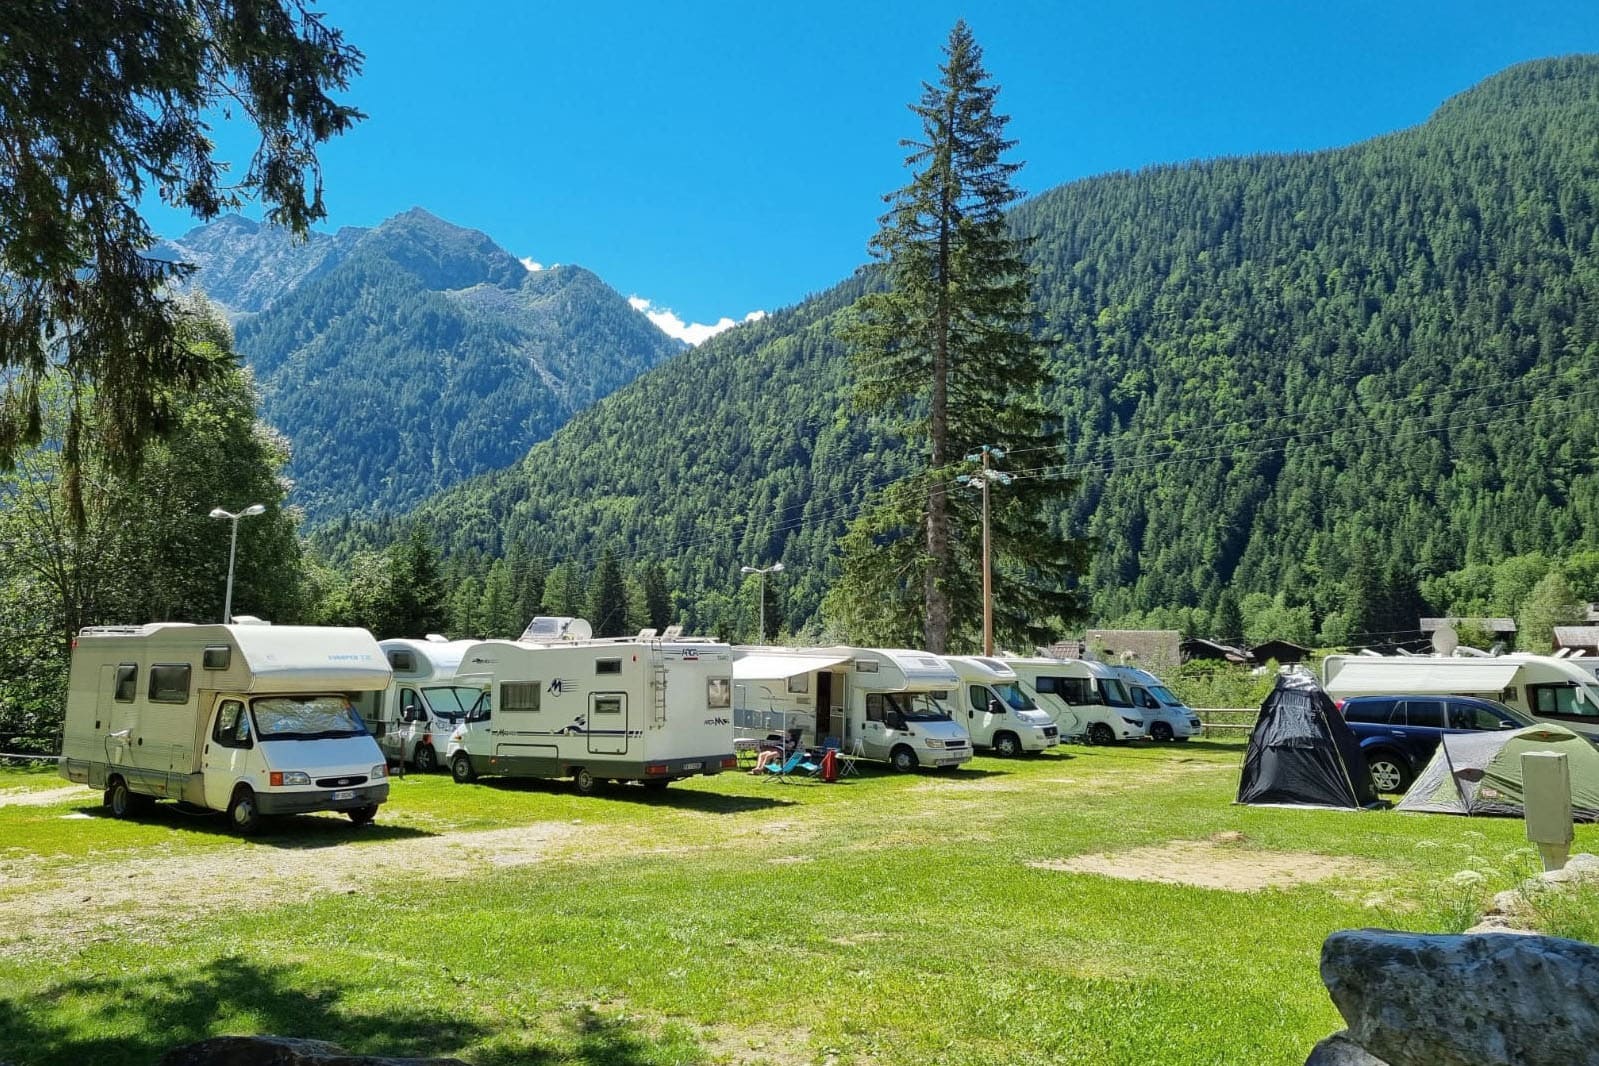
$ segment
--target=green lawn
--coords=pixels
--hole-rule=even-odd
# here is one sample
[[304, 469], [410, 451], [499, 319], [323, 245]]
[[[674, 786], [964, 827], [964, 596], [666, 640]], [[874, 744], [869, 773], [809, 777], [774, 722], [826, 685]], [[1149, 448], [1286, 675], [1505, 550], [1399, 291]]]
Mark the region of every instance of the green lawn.
[[[161, 808], [137, 822], [112, 822], [85, 791], [42, 806], [3, 803], [9, 797], [63, 786], [45, 773], [0, 772], [0, 1060], [18, 1066], [151, 1065], [167, 1046], [219, 1033], [272, 1032], [325, 1038], [366, 1054], [455, 1055], [480, 1066], [520, 1063], [1295, 1063], [1340, 1023], [1316, 976], [1320, 942], [1333, 929], [1376, 924], [1435, 931], [1465, 928], [1487, 898], [1533, 868], [1519, 821], [1233, 807], [1240, 742], [1203, 742], [1161, 747], [1081, 748], [1015, 762], [981, 758], [960, 774], [866, 775], [834, 787], [721, 775], [652, 795], [636, 787], [582, 799], [565, 782], [455, 785], [444, 775], [398, 779], [377, 826], [359, 831], [335, 816], [298, 817], [256, 842], [238, 842], [213, 821]], [[1341, 859], [1331, 879], [1244, 892], [1060, 869], [1087, 856], [1122, 865], [1176, 843], [1163, 869], [1243, 872], [1286, 856], [1289, 871]], [[1565, 904], [1545, 915], [1561, 932], [1593, 936], [1594, 907]], [[1599, 850], [1599, 830], [1579, 826], [1577, 850]]]

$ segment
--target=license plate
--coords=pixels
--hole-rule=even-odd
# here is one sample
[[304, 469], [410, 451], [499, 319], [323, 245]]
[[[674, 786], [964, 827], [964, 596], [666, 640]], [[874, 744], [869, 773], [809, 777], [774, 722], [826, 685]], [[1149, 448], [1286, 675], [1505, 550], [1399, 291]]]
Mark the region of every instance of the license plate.
[[683, 763], [683, 769], [688, 770], [698, 770], [703, 768], [703, 762], [697, 761]]
[[333, 792], [332, 801], [350, 800], [355, 798], [355, 790], [341, 790]]
[[959, 765], [965, 760], [957, 759], [946, 759], [938, 761], [937, 765], [941, 767], [950, 767]]

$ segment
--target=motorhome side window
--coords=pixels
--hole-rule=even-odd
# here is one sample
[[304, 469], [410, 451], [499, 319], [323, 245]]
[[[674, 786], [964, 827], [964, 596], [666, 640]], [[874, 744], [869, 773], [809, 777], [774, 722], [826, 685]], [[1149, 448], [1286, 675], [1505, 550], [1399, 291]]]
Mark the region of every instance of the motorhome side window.
[[502, 711], [513, 713], [534, 713], [540, 710], [541, 683], [536, 682], [502, 682], [500, 686], [500, 707]]
[[621, 715], [623, 708], [624, 696], [620, 694], [595, 694], [593, 698], [592, 710], [595, 714], [612, 715]]
[[1527, 686], [1530, 706], [1533, 714], [1544, 717], [1599, 717], [1599, 707], [1572, 683]]
[[204, 649], [202, 667], [207, 670], [227, 670], [231, 664], [231, 648], [227, 646], [211, 646]]
[[249, 717], [245, 712], [242, 702], [233, 700], [223, 702], [218, 711], [212, 735], [214, 741], [223, 746], [233, 748], [248, 748], [252, 746], [250, 723]]
[[810, 676], [807, 672], [789, 677], [787, 681], [787, 691], [792, 694], [808, 694], [810, 690]]
[[731, 694], [732, 684], [730, 678], [710, 678], [707, 683], [707, 708], [718, 709], [731, 707]]
[[969, 689], [969, 698], [972, 711], [984, 711], [988, 710], [989, 698], [988, 691], [985, 686], [971, 685]]
[[114, 698], [117, 702], [130, 703], [136, 699], [138, 664], [122, 664], [117, 667]]
[[616, 675], [622, 673], [622, 660], [618, 658], [604, 658], [596, 660], [595, 671], [596, 675]]
[[879, 693], [869, 693], [866, 697], [866, 718], [870, 721], [879, 722], [883, 721], [884, 707], [883, 695]]
[[189, 700], [191, 668], [190, 664], [157, 664], [150, 668], [149, 677], [148, 698], [151, 702], [170, 703], [185, 703]]
[[414, 655], [411, 650], [392, 649], [387, 652], [387, 656], [391, 669], [397, 672], [414, 673], [416, 669]]

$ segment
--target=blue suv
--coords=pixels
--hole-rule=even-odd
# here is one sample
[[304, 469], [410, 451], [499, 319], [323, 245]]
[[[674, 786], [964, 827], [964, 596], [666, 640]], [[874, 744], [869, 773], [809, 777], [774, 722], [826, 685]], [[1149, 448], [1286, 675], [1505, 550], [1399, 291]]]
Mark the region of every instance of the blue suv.
[[1499, 702], [1482, 698], [1448, 695], [1412, 696], [1355, 696], [1341, 702], [1342, 715], [1358, 739], [1370, 769], [1373, 782], [1379, 792], [1398, 793], [1405, 791], [1436, 751], [1441, 734], [1519, 728], [1536, 724], [1532, 718]]

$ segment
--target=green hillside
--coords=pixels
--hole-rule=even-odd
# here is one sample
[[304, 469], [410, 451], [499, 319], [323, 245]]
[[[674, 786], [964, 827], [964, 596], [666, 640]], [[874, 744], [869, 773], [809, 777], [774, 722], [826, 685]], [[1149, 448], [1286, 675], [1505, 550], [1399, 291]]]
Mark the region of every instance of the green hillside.
[[[1574, 57], [1516, 66], [1444, 104], [1427, 124], [1340, 150], [1165, 166], [1055, 188], [1016, 209], [1015, 226], [1032, 240], [1043, 331], [1058, 340], [1050, 405], [1060, 415], [1086, 488], [1057, 519], [1063, 529], [1100, 538], [1089, 582], [1101, 618], [1156, 606], [1214, 607], [1223, 593], [1279, 592], [1323, 615], [1344, 603], [1349, 575], [1394, 569], [1420, 578], [1518, 552], [1566, 550], [1599, 534], [1597, 372], [1599, 365], [1599, 57]], [[625, 557], [664, 559], [684, 605], [713, 605], [736, 587], [739, 565], [784, 560], [788, 625], [810, 622], [834, 569], [834, 540], [869, 488], [890, 481], [902, 462], [894, 444], [851, 411], [836, 319], [871, 280], [866, 271], [834, 290], [711, 340], [593, 406], [514, 466], [425, 503], [418, 514], [454, 554], [502, 553], [512, 546], [587, 563], [609, 546]], [[1028, 457], [1014, 454], [1007, 465], [1025, 473]]]
[[681, 349], [591, 272], [572, 265], [533, 272], [482, 233], [453, 226], [417, 208], [370, 230], [343, 230], [296, 245], [282, 232], [232, 217], [189, 233], [163, 253], [200, 264], [194, 282], [234, 316], [238, 351], [258, 376], [264, 418], [285, 434], [293, 449], [294, 501], [315, 521], [376, 506], [401, 509], [474, 475], [508, 466], [578, 411]]

